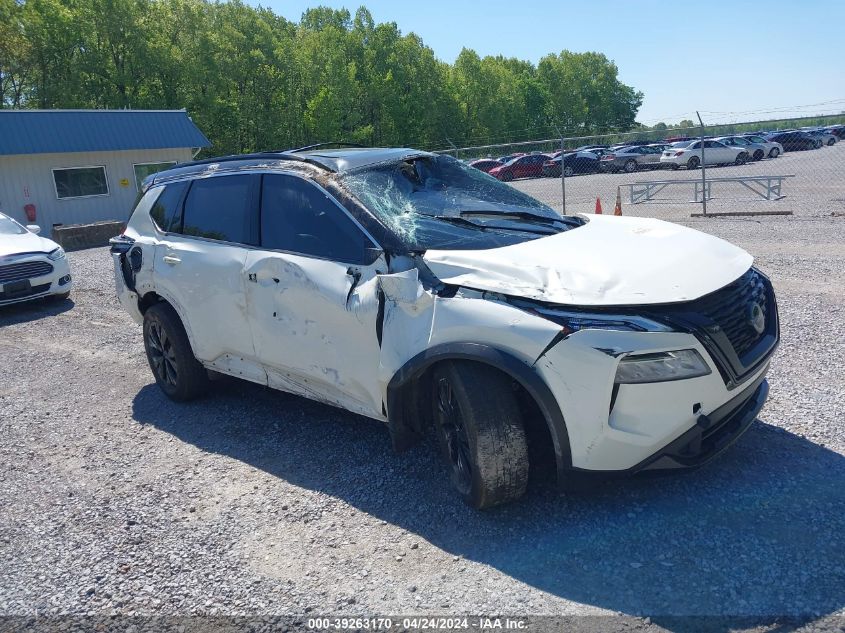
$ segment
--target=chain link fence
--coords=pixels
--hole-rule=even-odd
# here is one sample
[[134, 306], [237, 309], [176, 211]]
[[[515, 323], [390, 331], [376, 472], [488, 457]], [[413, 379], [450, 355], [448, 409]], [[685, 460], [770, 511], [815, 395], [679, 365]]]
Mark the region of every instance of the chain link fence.
[[822, 125], [802, 125], [802, 119], [773, 125], [762, 122], [646, 130], [589, 136], [575, 136], [481, 145], [442, 151], [485, 171], [565, 213], [613, 213], [619, 196], [622, 214], [677, 219], [704, 213], [708, 215], [737, 214], [845, 215], [845, 116], [828, 118]]

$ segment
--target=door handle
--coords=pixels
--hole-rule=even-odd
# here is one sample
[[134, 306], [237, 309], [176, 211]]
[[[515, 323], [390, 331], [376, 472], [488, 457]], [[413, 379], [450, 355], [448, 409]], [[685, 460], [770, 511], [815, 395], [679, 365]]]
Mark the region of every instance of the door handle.
[[175, 256], [171, 255], [166, 255], [162, 258], [164, 263], [171, 265], [175, 265], [181, 263], [181, 259]]

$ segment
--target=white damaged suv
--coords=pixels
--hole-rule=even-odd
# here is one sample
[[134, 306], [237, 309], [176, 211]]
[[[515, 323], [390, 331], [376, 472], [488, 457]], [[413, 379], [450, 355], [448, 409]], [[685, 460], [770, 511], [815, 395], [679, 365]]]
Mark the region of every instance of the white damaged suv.
[[120, 303], [143, 328], [145, 347], [157, 384], [173, 400], [188, 400], [206, 391], [210, 369], [333, 405], [385, 422], [396, 450], [407, 449], [428, 432], [436, 433], [454, 486], [469, 504], [481, 508], [516, 499], [525, 491], [530, 469], [550, 460], [561, 484], [585, 478], [700, 466], [724, 450], [749, 428], [767, 397], [766, 372], [780, 335], [773, 287], [744, 251], [712, 236], [659, 220], [606, 216], [564, 217], [531, 197], [449, 157], [408, 149], [317, 149], [216, 158], [181, 166], [150, 176], [124, 233], [111, 242]]

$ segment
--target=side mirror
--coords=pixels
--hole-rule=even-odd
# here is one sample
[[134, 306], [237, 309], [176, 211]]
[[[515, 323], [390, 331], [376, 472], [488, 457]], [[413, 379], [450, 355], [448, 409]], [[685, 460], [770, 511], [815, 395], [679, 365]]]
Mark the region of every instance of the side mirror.
[[41, 230], [40, 226], [35, 224], [28, 224], [30, 225], [26, 225], [26, 229], [32, 233], [35, 234], [39, 234]]

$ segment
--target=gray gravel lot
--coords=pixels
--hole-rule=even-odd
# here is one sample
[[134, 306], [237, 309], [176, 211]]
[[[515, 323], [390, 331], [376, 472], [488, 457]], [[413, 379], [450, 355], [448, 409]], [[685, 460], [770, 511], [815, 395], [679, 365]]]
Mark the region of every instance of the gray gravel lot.
[[[806, 199], [787, 198], [795, 216], [758, 219], [692, 220], [687, 205], [640, 205], [637, 212], [672, 219], [730, 240], [749, 250], [772, 278], [779, 297], [783, 340], [770, 372], [771, 396], [754, 428], [724, 456], [701, 471], [665, 478], [616, 482], [591, 492], [558, 494], [550, 484], [536, 483], [522, 502], [482, 513], [466, 508], [453, 493], [431, 443], [399, 456], [391, 453], [387, 431], [378, 423], [296, 397], [234, 381], [218, 383], [214, 395], [184, 406], [168, 401], [155, 385], [144, 357], [140, 330], [116, 304], [108, 250], [94, 249], [68, 255], [77, 285], [70, 301], [16, 306], [0, 310], [0, 615], [384, 614], [473, 613], [653, 616], [642, 630], [678, 629], [670, 615], [795, 615], [817, 623], [845, 616], [845, 427], [845, 217], [830, 217], [845, 198], [842, 181]], [[541, 180], [516, 183], [523, 190], [551, 184]], [[627, 178], [605, 175], [572, 178], [587, 187], [589, 179]]]

